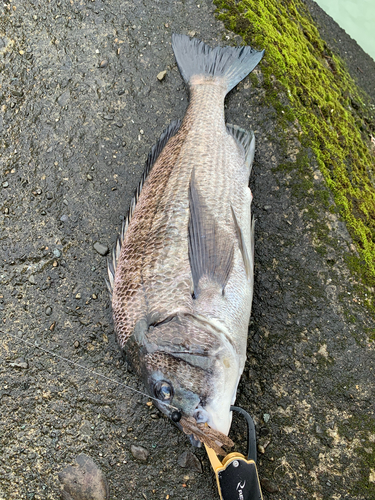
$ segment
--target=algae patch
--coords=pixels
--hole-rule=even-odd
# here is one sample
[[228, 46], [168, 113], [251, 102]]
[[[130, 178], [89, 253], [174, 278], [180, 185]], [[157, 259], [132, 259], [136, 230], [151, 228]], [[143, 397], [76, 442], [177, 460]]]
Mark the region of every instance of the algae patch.
[[375, 127], [373, 113], [365, 95], [360, 92], [346, 70], [344, 63], [331, 51], [319, 34], [303, 4], [299, 1], [244, 0], [239, 2], [228, 0], [215, 0], [218, 16], [225, 24], [227, 28], [241, 35], [246, 43], [266, 50], [265, 60], [262, 65], [263, 85], [266, 91], [266, 98], [277, 111], [281, 126], [286, 126], [297, 119], [301, 127], [299, 139], [302, 145], [313, 150], [326, 183], [333, 194], [337, 210], [345, 221], [359, 254], [350, 256], [351, 267], [357, 270], [366, 284], [375, 286], [375, 158], [371, 143]]

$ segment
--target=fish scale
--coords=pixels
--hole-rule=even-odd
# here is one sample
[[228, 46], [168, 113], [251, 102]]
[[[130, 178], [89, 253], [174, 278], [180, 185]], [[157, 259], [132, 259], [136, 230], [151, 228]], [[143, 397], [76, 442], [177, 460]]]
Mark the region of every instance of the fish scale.
[[205, 421], [214, 433], [228, 434], [231, 420], [230, 406], [234, 403], [237, 386], [245, 363], [247, 335], [253, 290], [253, 226], [250, 207], [252, 198], [248, 184], [255, 144], [253, 134], [234, 126], [225, 124], [224, 109], [225, 95], [257, 65], [264, 53], [250, 48], [210, 48], [201, 42], [181, 35], [173, 35], [172, 43], [179, 69], [190, 90], [189, 106], [182, 123], [171, 124], [151, 151], [146, 167], [146, 173], [138, 190], [109, 267], [109, 279], [115, 327], [119, 344], [151, 395], [159, 400], [159, 410], [171, 417], [171, 401], [185, 421], [195, 436], [204, 436], [202, 429], [194, 431], [194, 418], [199, 425]]

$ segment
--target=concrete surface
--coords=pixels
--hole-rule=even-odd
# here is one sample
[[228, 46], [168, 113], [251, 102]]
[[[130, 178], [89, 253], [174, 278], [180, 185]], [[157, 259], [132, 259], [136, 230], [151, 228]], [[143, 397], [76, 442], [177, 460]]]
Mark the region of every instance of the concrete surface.
[[[161, 1], [16, 0], [5, 3], [0, 22], [1, 133], [0, 276], [1, 340], [0, 349], [0, 499], [60, 499], [59, 472], [83, 452], [93, 458], [106, 475], [112, 499], [218, 499], [215, 482], [203, 450], [192, 449], [187, 439], [140, 396], [12, 338], [8, 332], [142, 391], [142, 386], [127, 370], [115, 344], [109, 297], [105, 288], [106, 258], [93, 248], [99, 242], [102, 253], [113, 244], [141, 174], [148, 151], [171, 120], [183, 116], [188, 97], [169, 44], [172, 32], [194, 35], [213, 45], [237, 41], [214, 17], [214, 7], [209, 0]], [[237, 400], [256, 420], [260, 447], [259, 473], [264, 486], [264, 499], [367, 499], [375, 498], [374, 353], [366, 334], [375, 327], [345, 263], [345, 255], [354, 248], [343, 223], [317, 203], [316, 198], [303, 190], [303, 177], [297, 168], [286, 171], [277, 167], [286, 160], [295, 161], [300, 145], [292, 128], [287, 146], [279, 144], [274, 111], [265, 105], [263, 90], [246, 80], [227, 98], [227, 121], [256, 131], [257, 150], [251, 183], [256, 221], [256, 289], [249, 337], [248, 360]], [[203, 473], [179, 467], [177, 458], [190, 449], [203, 463]], [[314, 190], [326, 192], [313, 158], [303, 175], [314, 181]], [[245, 430], [242, 421], [235, 420], [231, 434], [239, 451], [244, 451]], [[135, 460], [130, 450], [135, 443], [150, 452], [146, 461]], [[156, 76], [165, 69], [166, 77], [160, 82]]]

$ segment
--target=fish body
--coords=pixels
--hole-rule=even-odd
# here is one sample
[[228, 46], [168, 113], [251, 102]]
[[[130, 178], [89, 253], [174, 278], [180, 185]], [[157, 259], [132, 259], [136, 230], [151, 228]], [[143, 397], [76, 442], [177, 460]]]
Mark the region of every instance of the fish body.
[[255, 146], [254, 134], [224, 122], [224, 96], [257, 65], [264, 54], [248, 47], [212, 49], [198, 40], [174, 34], [172, 43], [179, 69], [190, 90], [189, 106], [182, 122], [172, 122], [150, 153], [143, 178], [132, 204], [109, 266], [109, 287], [112, 294], [113, 315], [118, 342], [151, 396], [157, 398], [159, 410], [170, 416], [174, 407], [182, 417], [201, 423], [206, 422], [212, 429], [227, 435], [231, 424], [230, 406], [235, 401], [237, 386], [245, 364], [247, 337], [253, 291], [254, 226], [251, 215], [251, 193], [248, 186]]

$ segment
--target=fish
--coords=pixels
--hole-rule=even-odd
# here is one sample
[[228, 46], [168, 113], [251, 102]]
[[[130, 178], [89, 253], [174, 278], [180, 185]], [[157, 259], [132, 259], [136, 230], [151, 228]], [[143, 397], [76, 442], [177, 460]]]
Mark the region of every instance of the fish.
[[235, 402], [238, 384], [245, 365], [248, 329], [253, 294], [254, 256], [254, 222], [251, 212], [252, 194], [248, 185], [255, 151], [255, 133], [225, 122], [224, 97], [257, 66], [265, 53], [249, 46], [212, 48], [196, 38], [173, 34], [172, 46], [180, 73], [189, 89], [189, 103], [184, 119], [171, 122], [148, 155], [143, 176], [132, 201], [120, 235], [109, 259], [107, 285], [111, 294], [114, 325], [118, 342], [133, 370], [143, 382], [148, 394], [155, 399], [155, 405], [192, 439], [193, 443], [227, 444], [232, 416], [230, 408]]

